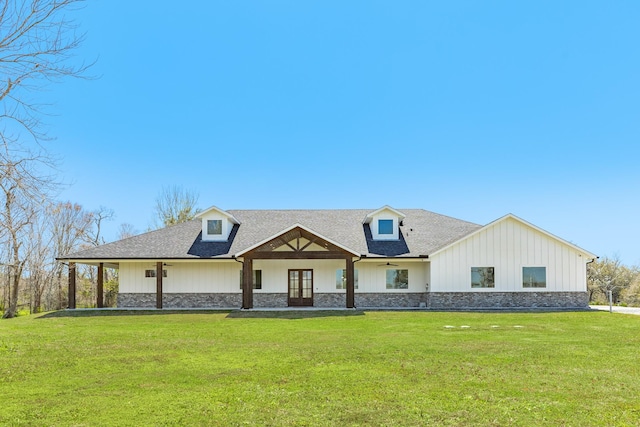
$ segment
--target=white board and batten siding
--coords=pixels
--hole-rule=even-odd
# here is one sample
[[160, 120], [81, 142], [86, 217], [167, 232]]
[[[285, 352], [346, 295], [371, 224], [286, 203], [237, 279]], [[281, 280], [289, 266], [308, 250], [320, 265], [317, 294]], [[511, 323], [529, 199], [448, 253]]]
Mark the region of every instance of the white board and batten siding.
[[[235, 261], [193, 262], [183, 262], [176, 260], [166, 262], [167, 277], [163, 277], [163, 293], [241, 293], [240, 282], [241, 264]], [[385, 293], [424, 292], [429, 275], [429, 263], [418, 261], [393, 262], [394, 266], [385, 267], [386, 260], [371, 260], [355, 263], [355, 267], [358, 271], [358, 293], [373, 292]], [[314, 292], [327, 293], [344, 293], [345, 289], [336, 289], [336, 272], [346, 268], [345, 260], [254, 260], [253, 269], [262, 271], [262, 289], [255, 289], [253, 293], [280, 293], [287, 292], [288, 284], [288, 269], [313, 269]], [[156, 266], [155, 262], [120, 262], [120, 293], [154, 293], [156, 289], [156, 277], [145, 277], [145, 270], [155, 270]], [[386, 289], [386, 269], [407, 269], [409, 273], [408, 290]]]
[[[586, 292], [586, 263], [594, 256], [511, 215], [507, 216], [490, 224], [469, 236], [431, 255], [431, 292]], [[522, 282], [522, 267], [546, 267], [546, 288], [524, 288]], [[471, 267], [494, 267], [495, 288], [471, 288], [471, 271]]]
[[[426, 286], [429, 281], [429, 271], [430, 263], [419, 260], [379, 259], [381, 260], [369, 259], [369, 260], [357, 262], [354, 266], [358, 271], [359, 286], [355, 293], [418, 293], [426, 291]], [[386, 269], [408, 270], [408, 289], [387, 289], [386, 284]], [[386, 267], [387, 260], [393, 265]]]
[[[242, 265], [232, 260], [211, 262], [182, 262], [171, 260], [163, 268], [167, 270], [167, 277], [163, 277], [163, 293], [227, 293], [240, 292], [239, 283], [240, 279], [239, 272]], [[120, 286], [119, 293], [154, 293], [156, 289], [156, 277], [145, 277], [145, 270], [155, 270], [155, 262], [121, 262], [119, 272]]]
[[[410, 261], [400, 262], [393, 260], [394, 266], [385, 267], [387, 260], [368, 260], [354, 263], [354, 267], [358, 272], [358, 288], [355, 293], [380, 293], [425, 292], [428, 275], [429, 264], [421, 261]], [[262, 270], [262, 290], [254, 290], [254, 293], [267, 292], [287, 292], [288, 269], [313, 269], [314, 292], [323, 293], [344, 293], [346, 290], [336, 288], [336, 276], [338, 271], [347, 268], [344, 260], [254, 260], [254, 270]], [[408, 289], [386, 289], [386, 269], [408, 269], [409, 278]]]

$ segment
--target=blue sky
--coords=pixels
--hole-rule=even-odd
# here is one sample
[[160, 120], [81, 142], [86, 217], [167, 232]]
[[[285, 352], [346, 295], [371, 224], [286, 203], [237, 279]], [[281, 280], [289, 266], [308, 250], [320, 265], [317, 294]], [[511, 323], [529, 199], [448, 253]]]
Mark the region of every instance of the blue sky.
[[626, 264], [640, 263], [640, 169], [640, 47], [640, 2], [574, 1], [463, 1], [447, 2], [409, 1], [226, 1], [141, 2], [94, 0], [75, 15], [88, 36], [76, 59], [98, 60], [92, 71], [99, 79], [64, 81], [41, 95], [55, 103], [47, 120], [56, 139], [48, 147], [61, 158], [61, 177], [70, 184], [59, 196], [92, 209], [105, 205], [118, 215], [106, 228], [106, 239], [114, 239], [119, 223], [130, 223], [143, 232], [152, 221], [154, 200], [163, 186], [180, 185], [199, 193], [199, 207], [214, 205], [226, 209], [309, 208], [422, 208], [484, 225], [510, 212], [601, 256], [619, 254]]

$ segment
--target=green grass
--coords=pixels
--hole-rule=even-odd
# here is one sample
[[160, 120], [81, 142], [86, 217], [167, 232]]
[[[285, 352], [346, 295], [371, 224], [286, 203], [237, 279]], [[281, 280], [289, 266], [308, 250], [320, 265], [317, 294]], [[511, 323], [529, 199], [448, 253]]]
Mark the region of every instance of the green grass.
[[367, 425], [533, 425], [537, 426], [638, 425], [640, 421], [640, 317], [602, 312], [555, 313], [447, 313], [413, 312], [208, 313], [60, 312], [36, 316], [27, 316], [0, 322], [0, 425], [98, 426], [103, 425], [236, 425], [332, 426]]

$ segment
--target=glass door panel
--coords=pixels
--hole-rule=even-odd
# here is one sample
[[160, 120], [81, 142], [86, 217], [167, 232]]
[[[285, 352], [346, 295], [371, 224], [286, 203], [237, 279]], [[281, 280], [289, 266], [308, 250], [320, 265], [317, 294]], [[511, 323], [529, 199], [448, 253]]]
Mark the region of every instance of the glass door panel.
[[299, 283], [299, 271], [294, 270], [290, 270], [289, 273], [289, 298], [291, 299], [295, 299], [299, 298], [299, 293], [300, 295], [299, 288], [300, 288]]
[[312, 285], [313, 287], [312, 278], [312, 271], [308, 270], [306, 270], [302, 272], [302, 297], [305, 298], [311, 298], [312, 296]]

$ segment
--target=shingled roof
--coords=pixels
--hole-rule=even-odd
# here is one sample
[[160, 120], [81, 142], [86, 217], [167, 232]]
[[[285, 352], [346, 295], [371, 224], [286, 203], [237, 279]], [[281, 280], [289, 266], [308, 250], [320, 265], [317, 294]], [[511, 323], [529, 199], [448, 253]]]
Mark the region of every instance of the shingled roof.
[[295, 224], [299, 224], [343, 246], [368, 257], [423, 257], [479, 229], [479, 225], [420, 209], [400, 209], [406, 216], [402, 221], [400, 241], [373, 241], [368, 223], [363, 225], [364, 217], [374, 210], [368, 209], [346, 210], [228, 210], [241, 224], [234, 226], [227, 242], [202, 241], [201, 219], [197, 219], [64, 256], [60, 259], [71, 260], [166, 259], [201, 259], [228, 258], [258, 243], [276, 235]]

